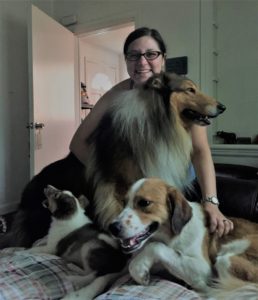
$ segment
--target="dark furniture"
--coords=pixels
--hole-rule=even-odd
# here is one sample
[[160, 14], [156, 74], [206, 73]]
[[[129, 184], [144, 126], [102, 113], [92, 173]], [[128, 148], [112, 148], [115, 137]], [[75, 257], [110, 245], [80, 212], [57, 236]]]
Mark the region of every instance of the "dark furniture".
[[245, 218], [258, 223], [258, 168], [254, 167], [246, 166], [242, 165], [222, 164], [215, 164], [216, 175], [217, 181], [217, 187], [218, 197], [220, 200], [220, 209], [225, 215], [230, 216]]
[[[244, 218], [258, 223], [258, 168], [249, 166], [228, 164], [215, 164], [216, 177], [217, 185], [217, 195], [220, 202], [220, 206], [219, 207], [222, 213], [228, 216]], [[201, 193], [200, 188], [197, 182], [194, 182], [194, 192], [186, 193], [187, 200], [200, 202], [201, 197]]]

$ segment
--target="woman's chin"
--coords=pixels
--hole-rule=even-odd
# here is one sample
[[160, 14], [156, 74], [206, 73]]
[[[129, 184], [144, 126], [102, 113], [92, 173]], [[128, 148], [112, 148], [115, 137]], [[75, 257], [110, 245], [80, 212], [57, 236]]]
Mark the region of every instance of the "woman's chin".
[[133, 79], [135, 86], [139, 86], [145, 83], [145, 82], [154, 74], [150, 72], [149, 73], [139, 74], [141, 75], [137, 74], [136, 77], [135, 75]]

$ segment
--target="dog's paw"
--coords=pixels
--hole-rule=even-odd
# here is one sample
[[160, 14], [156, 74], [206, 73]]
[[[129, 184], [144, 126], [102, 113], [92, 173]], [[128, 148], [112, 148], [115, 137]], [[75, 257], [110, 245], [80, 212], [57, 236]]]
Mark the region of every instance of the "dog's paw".
[[129, 265], [129, 270], [130, 274], [134, 280], [138, 283], [142, 285], [148, 285], [150, 281], [150, 268], [149, 264], [147, 260], [143, 260], [137, 261], [139, 260], [133, 260]]

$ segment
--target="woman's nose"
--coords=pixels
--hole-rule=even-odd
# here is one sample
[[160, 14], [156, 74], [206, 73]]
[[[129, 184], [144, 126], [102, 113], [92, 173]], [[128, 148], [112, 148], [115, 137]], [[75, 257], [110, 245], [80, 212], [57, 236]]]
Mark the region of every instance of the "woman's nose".
[[142, 55], [137, 61], [137, 63], [142, 64], [148, 64], [148, 60]]

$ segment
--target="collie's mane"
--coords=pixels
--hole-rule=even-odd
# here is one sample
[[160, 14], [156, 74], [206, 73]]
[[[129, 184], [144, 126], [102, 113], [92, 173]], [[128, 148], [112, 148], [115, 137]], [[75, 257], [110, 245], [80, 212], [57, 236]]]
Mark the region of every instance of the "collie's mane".
[[[189, 134], [182, 125], [180, 119], [176, 112], [172, 109], [169, 98], [165, 99], [155, 89], [135, 89], [123, 93], [113, 104], [111, 108], [113, 125], [116, 129], [116, 133], [122, 137], [127, 139], [132, 149], [133, 153], [137, 159], [144, 174], [148, 176], [158, 176], [175, 185], [179, 188], [183, 188], [186, 183], [186, 179], [188, 171], [192, 146]], [[168, 170], [168, 165], [172, 166], [173, 170]]]

